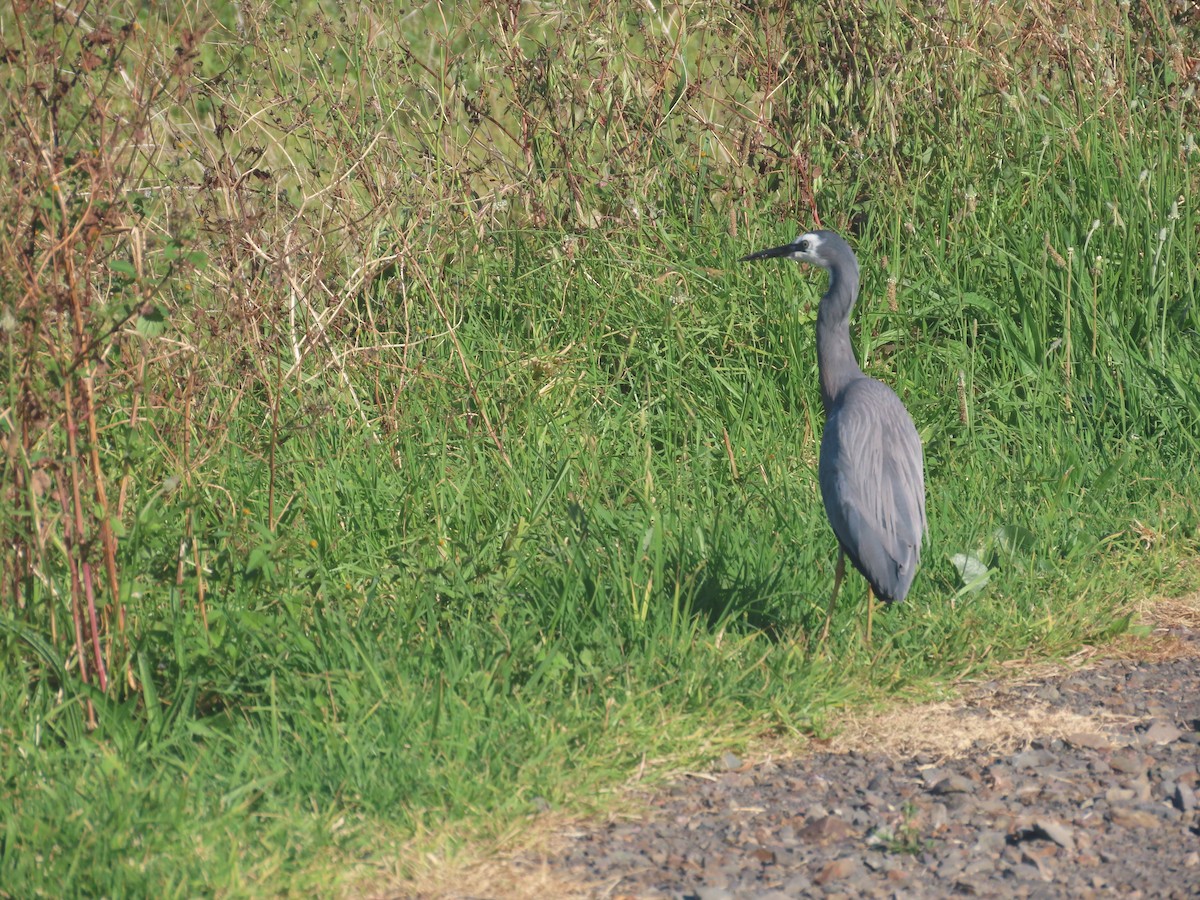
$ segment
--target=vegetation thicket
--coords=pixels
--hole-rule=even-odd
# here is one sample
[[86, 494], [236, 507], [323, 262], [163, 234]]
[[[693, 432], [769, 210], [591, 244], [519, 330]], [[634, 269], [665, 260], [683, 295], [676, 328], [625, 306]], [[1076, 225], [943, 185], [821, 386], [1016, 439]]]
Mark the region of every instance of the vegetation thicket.
[[[587, 811], [629, 778], [654, 779], [766, 736], [823, 733], [843, 706], [925, 694], [1001, 661], [1067, 653], [1128, 629], [1135, 600], [1197, 585], [1200, 314], [1196, 302], [1199, 12], [1176, 0], [1075, 4], [1024, 2], [330, 4], [74, 1], [8, 5], [0, 14], [0, 366], [0, 896], [239, 896], [347, 888], [408, 875], [433, 851], [518, 831], [540, 807]], [[896, 387], [925, 441], [930, 543], [909, 600], [878, 618], [869, 650], [857, 632], [861, 578], [849, 578], [826, 653], [812, 653], [837, 554], [816, 489], [820, 416], [813, 333], [818, 274], [736, 264], [737, 257], [820, 224], [848, 234], [863, 264], [863, 294], [852, 327], [863, 368]]]

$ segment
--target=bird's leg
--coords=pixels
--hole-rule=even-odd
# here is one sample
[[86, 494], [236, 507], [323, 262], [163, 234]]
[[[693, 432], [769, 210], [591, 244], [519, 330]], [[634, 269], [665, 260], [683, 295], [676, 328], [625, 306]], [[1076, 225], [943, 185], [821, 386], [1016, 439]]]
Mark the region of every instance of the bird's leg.
[[867, 641], [868, 649], [871, 645], [872, 641], [872, 629], [873, 613], [877, 605], [877, 599], [872, 588], [868, 587], [868, 616]]
[[835, 581], [833, 589], [819, 642], [823, 644], [827, 639], [831, 621], [840, 585], [845, 573], [845, 556], [844, 551], [839, 545], [839, 550], [837, 562], [835, 570]]

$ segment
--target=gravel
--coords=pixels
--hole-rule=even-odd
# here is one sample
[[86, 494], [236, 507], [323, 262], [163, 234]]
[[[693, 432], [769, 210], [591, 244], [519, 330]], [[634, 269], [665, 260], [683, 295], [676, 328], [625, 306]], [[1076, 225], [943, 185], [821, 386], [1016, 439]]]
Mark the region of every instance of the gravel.
[[965, 730], [972, 714], [995, 709], [1033, 707], [1062, 715], [1067, 726], [1013, 742], [982, 736], [950, 752], [887, 752], [876, 745], [749, 765], [730, 752], [715, 761], [713, 772], [683, 777], [649, 800], [641, 818], [584, 828], [568, 838], [546, 864], [577, 883], [596, 885], [593, 896], [710, 900], [815, 897], [913, 898], [959, 896], [1046, 898], [1200, 897], [1200, 641], [1188, 629], [1175, 629], [1182, 656], [1158, 662], [1112, 660], [1018, 685], [998, 681], [977, 687], [957, 709]]

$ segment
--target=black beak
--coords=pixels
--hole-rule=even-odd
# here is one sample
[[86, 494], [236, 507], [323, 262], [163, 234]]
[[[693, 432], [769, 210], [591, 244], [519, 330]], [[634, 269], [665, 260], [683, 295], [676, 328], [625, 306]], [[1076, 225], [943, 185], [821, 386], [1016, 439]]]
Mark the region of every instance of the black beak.
[[795, 251], [795, 244], [788, 244], [760, 251], [742, 257], [737, 261], [749, 261], [763, 259], [785, 257]]

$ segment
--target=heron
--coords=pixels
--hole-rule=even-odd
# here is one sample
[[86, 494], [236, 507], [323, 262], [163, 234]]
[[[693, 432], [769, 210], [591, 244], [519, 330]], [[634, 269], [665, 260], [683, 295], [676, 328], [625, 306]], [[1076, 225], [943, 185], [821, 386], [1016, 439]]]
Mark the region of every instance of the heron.
[[816, 342], [821, 398], [826, 420], [820, 448], [818, 475], [825, 512], [839, 543], [833, 588], [820, 638], [822, 645], [827, 638], [847, 558], [868, 582], [866, 643], [870, 645], [874, 595], [890, 604], [905, 599], [917, 571], [922, 541], [927, 532], [922, 445], [911, 416], [892, 388], [863, 374], [850, 343], [849, 318], [859, 293], [859, 266], [851, 246], [834, 231], [818, 230], [801, 234], [791, 243], [743, 256], [740, 261], [782, 258], [821, 267], [829, 272], [829, 286], [819, 303], [816, 325]]

